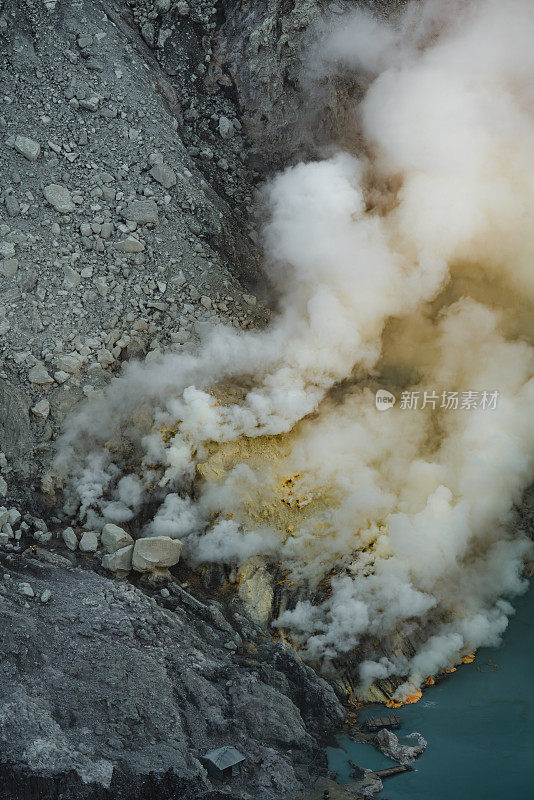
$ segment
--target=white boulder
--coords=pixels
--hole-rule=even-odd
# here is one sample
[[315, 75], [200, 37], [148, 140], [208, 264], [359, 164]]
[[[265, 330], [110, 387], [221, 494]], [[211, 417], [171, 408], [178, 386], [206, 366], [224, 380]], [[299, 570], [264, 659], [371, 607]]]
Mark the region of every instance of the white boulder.
[[175, 565], [179, 560], [182, 548], [182, 542], [178, 540], [167, 537], [161, 536], [159, 537], [150, 537], [138, 539], [135, 543], [134, 547], [132, 563], [133, 569], [140, 572], [144, 572], [159, 568], [166, 568]]
[[104, 555], [102, 559], [102, 566], [110, 571], [114, 573], [121, 573], [126, 574], [132, 569], [132, 558], [134, 547], [133, 545], [128, 545], [110, 553]]
[[81, 552], [88, 553], [94, 553], [97, 551], [99, 543], [99, 534], [95, 531], [85, 531], [82, 536], [79, 543], [79, 548]]
[[78, 545], [78, 540], [77, 536], [75, 532], [72, 527], [67, 527], [62, 533], [62, 537], [68, 549], [75, 551]]
[[134, 540], [128, 533], [118, 526], [109, 522], [103, 527], [101, 535], [101, 542], [105, 553], [110, 554], [128, 546], [134, 544]]

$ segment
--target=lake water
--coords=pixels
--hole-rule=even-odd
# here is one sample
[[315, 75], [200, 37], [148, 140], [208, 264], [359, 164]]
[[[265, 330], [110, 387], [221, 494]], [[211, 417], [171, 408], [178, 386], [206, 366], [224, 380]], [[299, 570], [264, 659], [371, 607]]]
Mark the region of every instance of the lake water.
[[[448, 680], [426, 691], [419, 703], [391, 712], [402, 718], [402, 735], [418, 730], [428, 742], [427, 750], [414, 764], [416, 770], [384, 781], [384, 790], [376, 797], [396, 800], [534, 800], [534, 588], [515, 602], [516, 612], [510, 623], [501, 648], [480, 649], [473, 664], [461, 666]], [[337, 771], [339, 783], [350, 782], [349, 758], [362, 767], [380, 769], [394, 764], [371, 745], [353, 742], [347, 737], [340, 737], [337, 748], [328, 748], [329, 767]], [[360, 718], [384, 714], [384, 706], [375, 706], [362, 710]]]

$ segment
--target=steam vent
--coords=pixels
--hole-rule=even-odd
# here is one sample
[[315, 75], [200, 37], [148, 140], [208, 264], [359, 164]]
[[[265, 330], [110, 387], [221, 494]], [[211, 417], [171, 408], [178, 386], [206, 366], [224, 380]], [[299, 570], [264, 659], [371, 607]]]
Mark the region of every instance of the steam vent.
[[524, 682], [533, 660], [534, 493], [534, 3], [522, 0], [0, 0], [0, 661], [0, 800], [463, 800], [499, 800], [532, 796], [534, 713]]

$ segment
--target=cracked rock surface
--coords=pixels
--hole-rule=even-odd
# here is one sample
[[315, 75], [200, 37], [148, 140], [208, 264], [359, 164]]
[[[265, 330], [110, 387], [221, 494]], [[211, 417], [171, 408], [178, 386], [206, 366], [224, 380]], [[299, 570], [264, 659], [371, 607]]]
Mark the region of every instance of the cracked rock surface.
[[214, 789], [198, 757], [208, 750], [228, 743], [237, 747], [247, 758], [244, 773], [227, 784], [234, 797], [273, 798], [303, 792], [313, 776], [326, 772], [326, 756], [319, 746], [323, 736], [342, 721], [343, 713], [331, 687], [300, 662], [289, 645], [273, 643], [249, 620], [211, 600], [196, 601], [172, 585], [162, 593], [111, 580], [91, 570], [74, 566], [66, 556], [36, 547], [21, 554], [1, 555], [0, 613], [3, 636], [4, 676], [0, 690], [0, 739], [3, 760], [37, 774], [56, 777], [73, 772], [85, 783], [107, 787], [126, 774], [164, 773], [171, 769], [178, 777], [196, 782], [199, 796]]

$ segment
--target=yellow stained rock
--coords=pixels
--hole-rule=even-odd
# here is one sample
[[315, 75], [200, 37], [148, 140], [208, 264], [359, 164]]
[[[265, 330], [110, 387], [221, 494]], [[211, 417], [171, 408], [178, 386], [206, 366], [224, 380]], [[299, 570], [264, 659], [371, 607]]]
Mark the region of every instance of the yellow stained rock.
[[466, 655], [461, 658], [461, 663], [464, 664], [468, 664], [472, 663], [475, 659], [476, 654], [476, 650]]

